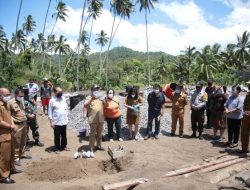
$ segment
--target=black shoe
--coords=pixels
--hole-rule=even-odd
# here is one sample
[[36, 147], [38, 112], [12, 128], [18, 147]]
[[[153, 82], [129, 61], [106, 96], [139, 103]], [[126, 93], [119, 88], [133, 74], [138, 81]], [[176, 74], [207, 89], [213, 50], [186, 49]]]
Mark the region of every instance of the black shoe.
[[71, 150], [67, 147], [63, 147], [65, 148], [61, 148], [61, 151], [69, 151]]
[[20, 166], [21, 166], [21, 164], [20, 160], [15, 160], [14, 163], [15, 165]]
[[182, 133], [181, 135], [180, 133], [179, 138], [183, 138], [184, 137]]
[[144, 140], [148, 140], [150, 137], [150, 135], [148, 135], [144, 137]]
[[42, 143], [38, 140], [36, 140], [34, 145], [36, 146], [43, 147], [45, 145]]
[[194, 133], [190, 136], [188, 137], [192, 138], [196, 138], [196, 134]]
[[22, 170], [16, 169], [10, 172], [12, 174], [19, 174], [23, 172]]
[[159, 135], [157, 134], [154, 135], [155, 139], [159, 139]]
[[96, 150], [103, 151], [105, 151], [105, 148], [101, 147], [98, 147], [97, 145]]
[[170, 136], [173, 136], [171, 137], [175, 136], [175, 133], [171, 133]]
[[248, 154], [249, 152], [249, 150], [242, 150], [238, 153], [243, 154]]
[[204, 139], [202, 135], [199, 135], [199, 139], [202, 140]]
[[6, 184], [12, 184], [16, 182], [12, 179], [8, 177], [6, 178], [5, 178], [2, 180], [0, 182]]

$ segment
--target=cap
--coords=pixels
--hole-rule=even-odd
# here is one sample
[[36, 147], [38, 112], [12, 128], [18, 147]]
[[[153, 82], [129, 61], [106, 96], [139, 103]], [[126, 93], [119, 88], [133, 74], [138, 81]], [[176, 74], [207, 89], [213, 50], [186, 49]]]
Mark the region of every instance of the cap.
[[202, 81], [198, 81], [196, 84], [196, 85], [201, 86], [203, 85], [203, 82]]
[[44, 81], [48, 81], [48, 78], [44, 78]]
[[94, 89], [99, 89], [101, 87], [99, 85], [95, 84], [91, 87], [91, 91], [96, 90]]

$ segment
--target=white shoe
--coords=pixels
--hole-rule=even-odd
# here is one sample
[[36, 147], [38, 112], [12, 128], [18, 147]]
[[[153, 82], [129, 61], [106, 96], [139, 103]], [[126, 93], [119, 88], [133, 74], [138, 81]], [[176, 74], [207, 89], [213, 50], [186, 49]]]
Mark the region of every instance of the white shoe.
[[122, 142], [124, 140], [121, 138], [119, 138], [118, 141]]
[[114, 142], [114, 140], [112, 139], [108, 140], [111, 142]]
[[88, 158], [90, 157], [90, 151], [86, 151], [88, 152], [83, 152], [82, 155], [83, 157]]
[[139, 138], [136, 134], [135, 139], [137, 142], [139, 139]]
[[90, 153], [90, 157], [93, 158], [95, 158], [95, 154], [91, 151]]

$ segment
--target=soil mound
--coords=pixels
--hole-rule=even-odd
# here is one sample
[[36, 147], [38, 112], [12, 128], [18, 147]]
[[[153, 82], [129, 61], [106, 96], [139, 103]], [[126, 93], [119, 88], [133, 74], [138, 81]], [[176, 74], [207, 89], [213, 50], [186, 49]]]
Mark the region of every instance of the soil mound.
[[114, 174], [119, 172], [124, 171], [130, 166], [131, 166], [133, 158], [132, 160], [132, 157], [134, 157], [130, 154], [128, 154], [122, 157], [117, 159], [109, 160], [102, 161], [102, 164], [101, 162], [100, 167], [103, 171], [108, 173], [109, 174]]
[[38, 162], [34, 162], [27, 168], [26, 173], [29, 177], [30, 180], [35, 181], [50, 181], [54, 182], [61, 181], [68, 181], [72, 179], [81, 178], [85, 178], [89, 176], [97, 175], [103, 172], [100, 168], [99, 165], [98, 161], [94, 160], [89, 160], [81, 159], [75, 160], [71, 158], [67, 157], [55, 157], [57, 158], [42, 159], [42, 160]]

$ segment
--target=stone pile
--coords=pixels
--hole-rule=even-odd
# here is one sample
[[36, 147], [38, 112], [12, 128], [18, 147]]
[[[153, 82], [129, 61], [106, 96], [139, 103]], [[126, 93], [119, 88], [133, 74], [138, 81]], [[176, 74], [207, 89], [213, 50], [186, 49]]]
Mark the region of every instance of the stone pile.
[[[84, 100], [82, 100], [74, 109], [73, 108], [69, 114], [69, 122], [68, 126], [73, 129], [77, 131], [79, 131], [84, 128], [85, 128], [87, 132], [85, 133], [88, 135], [90, 130], [89, 127], [87, 119], [83, 119], [83, 108]], [[148, 104], [146, 98], [142, 98], [144, 103], [141, 107], [140, 110], [140, 127], [138, 135], [140, 139], [146, 135], [147, 122], [148, 108]], [[123, 97], [119, 96], [122, 114], [122, 125], [121, 134], [123, 139], [125, 140], [129, 139], [129, 132], [128, 127], [126, 123], [126, 113], [127, 107], [126, 109], [124, 105], [125, 101], [125, 97]], [[163, 117], [161, 119], [161, 127], [160, 134], [165, 135], [170, 132], [171, 124], [171, 118], [168, 110], [168, 113], [165, 113]], [[105, 140], [107, 138], [106, 133], [107, 135], [107, 125], [105, 121], [104, 126], [104, 130], [103, 135], [105, 136]], [[154, 121], [153, 123], [153, 130], [154, 128]]]

